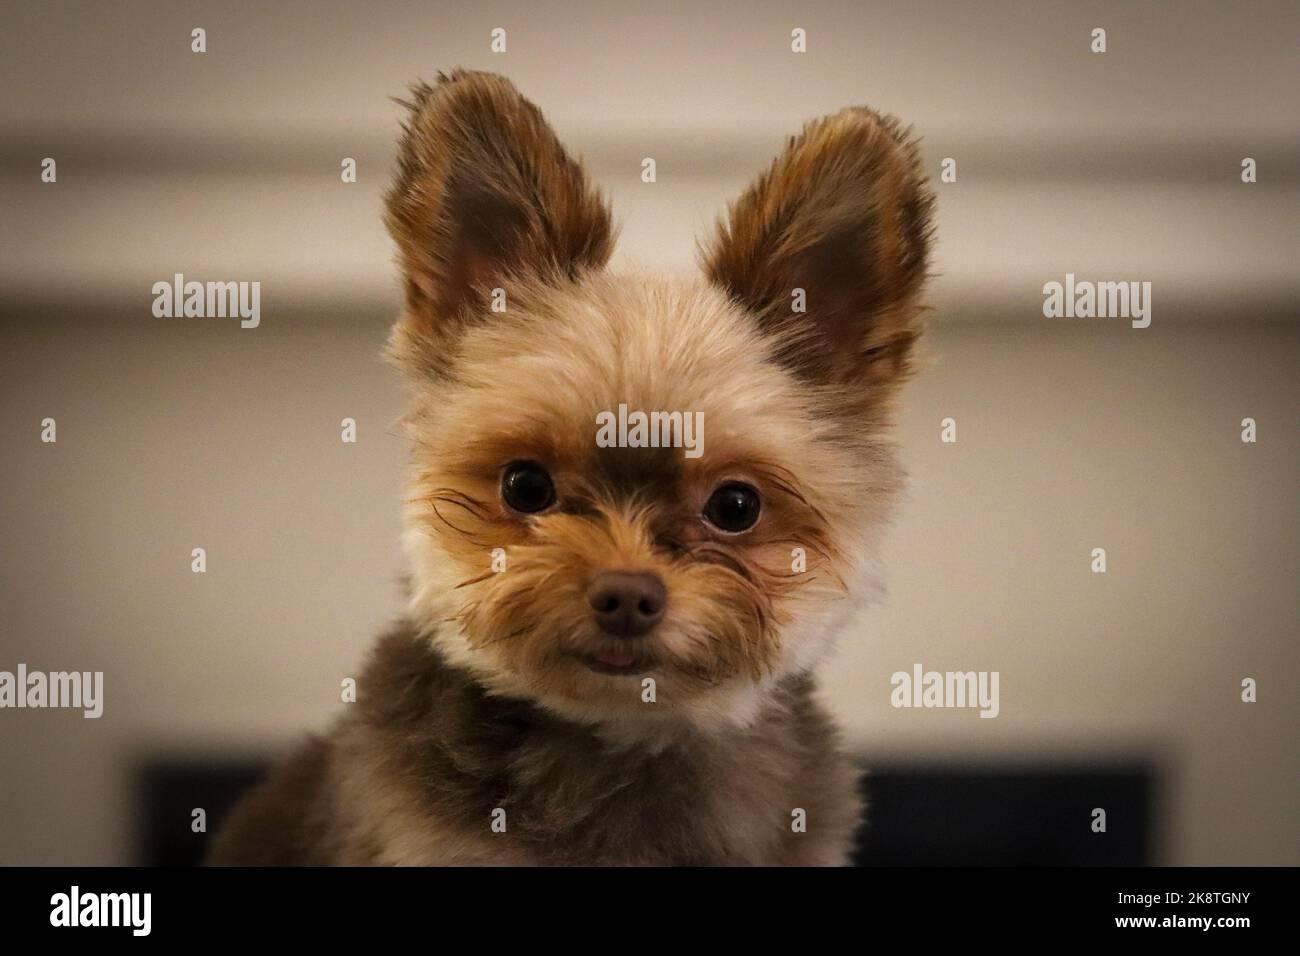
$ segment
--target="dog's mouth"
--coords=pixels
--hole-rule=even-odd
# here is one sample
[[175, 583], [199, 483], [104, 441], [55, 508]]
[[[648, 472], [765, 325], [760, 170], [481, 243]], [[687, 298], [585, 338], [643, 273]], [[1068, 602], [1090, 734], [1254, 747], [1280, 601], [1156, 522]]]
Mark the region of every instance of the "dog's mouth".
[[579, 654], [578, 659], [589, 669], [598, 673], [619, 676], [626, 676], [641, 673], [648, 669], [651, 662], [643, 656], [635, 654], [630, 651], [618, 649], [607, 649], [588, 653]]

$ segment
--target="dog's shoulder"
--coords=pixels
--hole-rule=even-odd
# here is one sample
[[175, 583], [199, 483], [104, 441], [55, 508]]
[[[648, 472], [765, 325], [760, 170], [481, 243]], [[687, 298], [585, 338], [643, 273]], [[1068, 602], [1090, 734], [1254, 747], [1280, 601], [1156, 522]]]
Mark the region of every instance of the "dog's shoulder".
[[328, 833], [331, 827], [332, 803], [327, 782], [332, 746], [327, 739], [312, 737], [272, 772], [270, 776], [242, 799], [216, 836], [207, 860], [208, 865], [264, 866], [324, 865], [330, 862]]

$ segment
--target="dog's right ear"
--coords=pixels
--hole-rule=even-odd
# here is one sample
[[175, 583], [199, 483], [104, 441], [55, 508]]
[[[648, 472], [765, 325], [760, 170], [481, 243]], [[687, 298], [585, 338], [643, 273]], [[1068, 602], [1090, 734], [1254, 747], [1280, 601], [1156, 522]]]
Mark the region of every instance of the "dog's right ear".
[[590, 187], [582, 167], [568, 156], [539, 110], [500, 75], [455, 70], [450, 76], [440, 74], [436, 85], [416, 85], [400, 148], [400, 166], [396, 182], [386, 195], [386, 224], [398, 247], [405, 288], [405, 310], [392, 336], [391, 351], [402, 366], [412, 373], [443, 373], [460, 332], [486, 309], [491, 291], [517, 276], [563, 281], [606, 263], [614, 244], [609, 212], [601, 196]]

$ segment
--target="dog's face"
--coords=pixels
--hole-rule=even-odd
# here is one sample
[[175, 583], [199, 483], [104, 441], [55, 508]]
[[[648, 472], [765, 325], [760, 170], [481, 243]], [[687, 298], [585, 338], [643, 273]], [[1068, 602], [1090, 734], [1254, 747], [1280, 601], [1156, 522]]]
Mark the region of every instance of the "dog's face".
[[736, 204], [704, 259], [705, 278], [695, 283], [610, 275], [604, 268], [614, 240], [607, 209], [536, 110], [504, 78], [460, 72], [414, 93], [397, 183], [388, 196], [388, 222], [399, 248], [408, 300], [391, 351], [414, 385], [415, 407], [406, 420], [415, 453], [408, 526], [414, 614], [449, 656], [501, 693], [525, 697], [571, 717], [608, 721], [652, 721], [664, 714], [742, 722], [776, 679], [811, 667], [870, 580], [871, 546], [901, 477], [884, 436], [892, 394], [907, 372], [926, 264], [931, 199], [911, 145], [890, 120], [853, 109], [810, 125]]

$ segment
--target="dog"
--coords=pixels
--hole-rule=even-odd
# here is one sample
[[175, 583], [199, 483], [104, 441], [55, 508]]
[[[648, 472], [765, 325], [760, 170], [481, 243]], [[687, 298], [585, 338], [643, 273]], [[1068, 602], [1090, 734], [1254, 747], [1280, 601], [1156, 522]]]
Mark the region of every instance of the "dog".
[[[410, 569], [408, 617], [374, 648], [346, 713], [327, 736], [312, 739], [238, 806], [213, 845], [211, 863], [258, 865], [834, 865], [848, 863], [863, 810], [855, 769], [816, 694], [812, 673], [848, 620], [879, 590], [875, 546], [904, 478], [888, 433], [899, 386], [914, 370], [935, 203], [911, 135], [892, 118], [857, 107], [809, 123], [736, 201], [701, 252], [702, 277], [686, 280], [607, 271], [615, 235], [608, 206], [536, 108], [501, 75], [457, 70], [413, 89], [385, 221], [397, 247], [406, 300], [388, 349], [414, 393], [404, 424], [413, 450], [404, 542]], [[692, 456], [681, 424], [697, 424]]]

